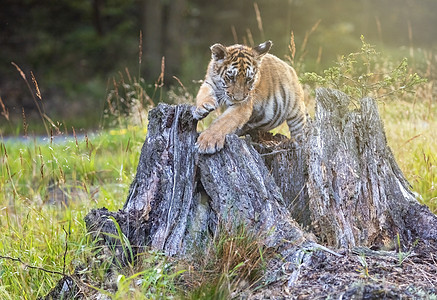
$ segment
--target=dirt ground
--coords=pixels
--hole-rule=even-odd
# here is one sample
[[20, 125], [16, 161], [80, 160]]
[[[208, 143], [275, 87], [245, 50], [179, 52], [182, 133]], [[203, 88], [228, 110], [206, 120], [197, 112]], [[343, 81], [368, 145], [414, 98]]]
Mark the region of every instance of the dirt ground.
[[248, 297], [250, 299], [437, 299], [437, 246], [421, 244], [410, 251], [402, 254], [397, 251], [375, 251], [365, 248], [339, 252], [343, 256], [339, 257], [330, 254], [322, 255], [316, 255], [312, 258], [311, 267], [303, 267], [298, 279], [293, 285], [289, 286], [286, 280], [275, 283], [271, 286], [262, 288], [259, 292]]

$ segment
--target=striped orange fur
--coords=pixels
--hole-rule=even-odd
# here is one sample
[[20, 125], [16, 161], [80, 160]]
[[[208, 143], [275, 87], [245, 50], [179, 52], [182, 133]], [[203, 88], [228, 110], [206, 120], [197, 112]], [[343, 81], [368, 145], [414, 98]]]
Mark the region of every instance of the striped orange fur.
[[244, 134], [252, 130], [268, 131], [280, 125], [286, 120], [290, 130], [291, 138], [295, 139], [302, 131], [306, 123], [306, 111], [303, 99], [304, 94], [294, 69], [286, 63], [275, 56], [268, 53], [272, 45], [269, 40], [253, 48], [242, 45], [233, 45], [228, 47], [218, 44], [211, 46], [212, 58], [208, 67], [205, 79], [198, 92], [196, 99], [196, 108], [193, 115], [198, 121], [223, 104], [228, 108], [212, 123], [210, 127], [201, 133], [197, 142], [197, 146], [200, 153], [215, 153], [223, 148], [226, 135], [231, 133]]

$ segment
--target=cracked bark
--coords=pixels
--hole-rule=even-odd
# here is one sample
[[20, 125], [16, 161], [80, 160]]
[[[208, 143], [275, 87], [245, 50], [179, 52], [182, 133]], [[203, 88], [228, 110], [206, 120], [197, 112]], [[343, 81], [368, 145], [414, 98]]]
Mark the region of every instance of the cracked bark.
[[[375, 101], [369, 98], [362, 99], [357, 108], [351, 109], [349, 97], [335, 90], [319, 89], [316, 96], [316, 114], [307, 131], [307, 138], [299, 148], [290, 147], [285, 138], [267, 136], [268, 142], [256, 141], [254, 149], [250, 139], [241, 139], [234, 135], [227, 136], [225, 149], [214, 155], [197, 155], [194, 146], [197, 137], [196, 122], [191, 115], [192, 107], [188, 105], [172, 106], [161, 104], [150, 112], [148, 134], [140, 157], [136, 176], [131, 185], [127, 200], [122, 210], [117, 213], [125, 216], [121, 226], [133, 245], [140, 247], [149, 246], [172, 256], [190, 256], [194, 250], [203, 248], [218, 230], [218, 225], [244, 224], [262, 236], [266, 236], [265, 244], [273, 247], [282, 246], [282, 240], [297, 241], [296, 246], [311, 241], [300, 228], [305, 228], [315, 234], [321, 244], [337, 248], [352, 248], [356, 246], [387, 247], [399, 235], [404, 243], [413, 243], [416, 239], [427, 240], [437, 240], [437, 219], [428, 209], [417, 202], [412, 193], [387, 144], [383, 127]], [[98, 233], [105, 217], [93, 218], [93, 210], [86, 219], [89, 231]]]
[[[365, 97], [353, 107], [346, 95], [334, 90], [318, 89], [316, 93], [316, 112], [313, 121], [309, 122], [305, 139], [298, 148], [292, 148], [286, 138], [264, 135], [253, 142], [250, 138], [243, 139], [233, 135], [227, 136], [224, 149], [215, 155], [197, 155], [194, 145], [197, 139], [196, 122], [191, 116], [192, 107], [188, 105], [171, 106], [162, 104], [150, 111], [148, 133], [141, 152], [136, 175], [131, 185], [125, 206], [119, 212], [110, 212], [103, 208], [91, 211], [85, 218], [88, 231], [104, 245], [110, 245], [119, 250], [121, 261], [130, 261], [130, 257], [124, 257], [120, 241], [107, 233], [117, 234], [116, 222], [133, 247], [134, 255], [147, 247], [164, 252], [168, 255], [192, 259], [212, 240], [222, 225], [231, 230], [241, 224], [259, 236], [265, 246], [275, 249], [282, 259], [270, 264], [273, 280], [280, 278], [284, 262], [290, 262], [294, 265], [311, 265], [311, 255], [307, 249], [318, 249], [323, 245], [338, 249], [359, 247], [386, 248], [399, 236], [406, 248], [417, 240], [435, 245], [437, 238], [437, 217], [426, 207], [419, 204], [412, 193], [387, 144], [384, 129], [374, 100]], [[299, 275], [299, 266], [287, 273], [290, 285]]]

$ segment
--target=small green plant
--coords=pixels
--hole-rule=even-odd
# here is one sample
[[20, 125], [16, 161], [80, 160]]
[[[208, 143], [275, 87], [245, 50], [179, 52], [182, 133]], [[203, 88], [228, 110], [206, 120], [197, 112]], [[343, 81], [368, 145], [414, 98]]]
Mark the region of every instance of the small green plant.
[[[126, 261], [129, 267], [133, 268], [135, 258], [133, 250], [129, 240], [126, 236], [122, 231], [120, 226], [116, 219], [110, 215], [109, 219], [113, 222], [115, 227], [116, 227], [117, 235], [107, 233], [105, 234], [109, 236], [117, 240], [118, 240], [121, 245], [124, 257], [126, 258]], [[121, 268], [123, 266], [123, 262], [117, 262]]]
[[363, 278], [370, 278], [369, 270], [368, 265], [366, 258], [364, 254], [360, 254], [360, 256], [358, 256], [358, 259], [361, 265], [357, 270]]
[[[117, 288], [115, 294], [109, 296], [113, 299], [124, 299], [127, 297], [130, 299], [162, 299], [171, 298], [177, 293], [176, 281], [186, 270], [176, 270], [174, 266], [164, 254], [152, 251], [148, 251], [139, 256], [135, 266], [131, 265], [127, 273], [125, 268], [122, 273], [118, 274], [116, 281]], [[105, 294], [108, 291], [101, 291]]]
[[359, 52], [351, 53], [346, 56], [342, 55], [336, 65], [323, 71], [323, 76], [312, 72], [305, 73], [302, 77], [300, 81], [311, 85], [329, 87], [342, 91], [356, 100], [369, 96], [376, 98], [376, 99], [391, 96], [401, 95], [405, 93], [413, 93], [415, 88], [426, 81], [416, 73], [410, 73], [407, 60], [405, 57], [397, 66], [382, 60], [380, 54], [375, 49], [375, 47], [365, 42], [364, 37], [361, 36], [362, 47]]
[[[412, 251], [412, 249], [408, 250], [410, 251], [404, 252], [402, 250], [401, 239], [399, 233], [396, 236], [396, 242], [398, 250], [398, 265], [401, 266], [402, 266], [403, 262], [411, 255]], [[413, 244], [412, 246], [413, 248], [418, 244], [419, 240], [416, 240]]]

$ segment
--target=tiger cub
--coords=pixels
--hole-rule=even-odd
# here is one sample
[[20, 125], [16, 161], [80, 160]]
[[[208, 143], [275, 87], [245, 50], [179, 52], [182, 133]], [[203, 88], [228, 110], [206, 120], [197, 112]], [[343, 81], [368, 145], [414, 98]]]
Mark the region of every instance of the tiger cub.
[[275, 56], [268, 53], [272, 45], [272, 41], [267, 41], [253, 48], [238, 44], [227, 47], [220, 44], [211, 45], [212, 58], [208, 66], [205, 79], [198, 92], [196, 99], [196, 107], [193, 113], [193, 117], [198, 120], [202, 119], [222, 104], [228, 107], [223, 114], [214, 121], [209, 128], [202, 132], [198, 138], [196, 145], [200, 153], [215, 153], [223, 148], [226, 135], [232, 133], [242, 135], [252, 130], [258, 130], [267, 131], [274, 128], [287, 121], [292, 140], [301, 134], [306, 123], [306, 113], [303, 90], [298, 80], [295, 70], [286, 63]]

